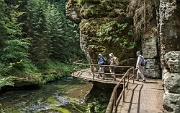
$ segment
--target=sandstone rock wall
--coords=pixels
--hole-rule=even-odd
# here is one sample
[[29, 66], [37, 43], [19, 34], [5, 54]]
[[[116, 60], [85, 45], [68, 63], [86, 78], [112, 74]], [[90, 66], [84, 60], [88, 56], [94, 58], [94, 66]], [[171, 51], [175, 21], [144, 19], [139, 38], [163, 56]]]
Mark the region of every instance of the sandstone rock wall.
[[160, 0], [160, 6], [159, 10], [160, 20], [159, 18], [160, 24], [160, 48], [161, 64], [163, 80], [165, 92], [164, 97], [164, 101], [163, 105], [165, 109], [165, 112], [170, 113], [179, 113], [180, 111], [180, 28], [180, 1], [178, 0]]
[[141, 40], [141, 44], [143, 56], [147, 59], [148, 62], [145, 70], [144, 74], [146, 77], [155, 78], [161, 78], [160, 70], [159, 53], [158, 54], [159, 49], [158, 44], [159, 46], [158, 37], [158, 26], [157, 28], [158, 20], [157, 16], [158, 14], [158, 6], [159, 2], [155, 0], [148, 0], [150, 1], [144, 0], [130, 0], [127, 11], [129, 17], [133, 18], [133, 21], [135, 30], [136, 38], [140, 38]]

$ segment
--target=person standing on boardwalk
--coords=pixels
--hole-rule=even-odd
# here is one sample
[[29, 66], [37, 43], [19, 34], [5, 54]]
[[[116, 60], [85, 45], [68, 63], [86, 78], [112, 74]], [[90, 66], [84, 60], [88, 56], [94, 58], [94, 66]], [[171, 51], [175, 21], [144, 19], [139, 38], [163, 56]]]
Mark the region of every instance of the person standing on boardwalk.
[[110, 72], [112, 76], [114, 81], [116, 81], [115, 68], [115, 64], [114, 57], [113, 53], [111, 53], [109, 55], [110, 61], [110, 65], [109, 69], [110, 67]]
[[105, 60], [103, 56], [101, 55], [103, 54], [99, 54], [98, 57], [99, 58], [98, 63], [98, 69], [99, 67], [98, 71], [99, 75], [98, 73], [98, 78], [101, 77], [102, 77], [103, 80], [104, 78], [104, 69], [103, 65], [105, 62]]
[[137, 74], [136, 81], [139, 81], [139, 75], [140, 75], [144, 83], [145, 82], [146, 82], [144, 75], [143, 76], [144, 66], [142, 64], [144, 57], [142, 56], [140, 51], [137, 51], [136, 54], [138, 57], [136, 65]]

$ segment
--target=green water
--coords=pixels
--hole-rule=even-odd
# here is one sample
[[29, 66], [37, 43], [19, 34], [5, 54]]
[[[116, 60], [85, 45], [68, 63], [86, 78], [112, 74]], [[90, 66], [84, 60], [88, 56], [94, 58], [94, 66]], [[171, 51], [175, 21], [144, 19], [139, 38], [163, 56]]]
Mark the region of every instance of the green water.
[[61, 80], [44, 85], [37, 89], [31, 88], [27, 88], [22, 90], [11, 91], [5, 92], [0, 94], [1, 113], [51, 113], [85, 113], [87, 108], [87, 104], [84, 101], [85, 96], [88, 94], [92, 87], [92, 84], [82, 80], [78, 79], [68, 78], [63, 78], [65, 79]]

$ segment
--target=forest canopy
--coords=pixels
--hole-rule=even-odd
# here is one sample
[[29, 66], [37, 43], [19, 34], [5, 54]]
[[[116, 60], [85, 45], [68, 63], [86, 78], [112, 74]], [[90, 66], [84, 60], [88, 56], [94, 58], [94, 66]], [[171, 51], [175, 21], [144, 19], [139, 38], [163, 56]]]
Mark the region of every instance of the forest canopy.
[[43, 70], [50, 70], [50, 68], [59, 67], [64, 67], [61, 65], [67, 65], [72, 62], [76, 60], [80, 59], [84, 57], [79, 45], [79, 29], [78, 25], [65, 18], [65, 7], [67, 0], [0, 0], [0, 61], [0, 76], [27, 76], [27, 73], [39, 73]]

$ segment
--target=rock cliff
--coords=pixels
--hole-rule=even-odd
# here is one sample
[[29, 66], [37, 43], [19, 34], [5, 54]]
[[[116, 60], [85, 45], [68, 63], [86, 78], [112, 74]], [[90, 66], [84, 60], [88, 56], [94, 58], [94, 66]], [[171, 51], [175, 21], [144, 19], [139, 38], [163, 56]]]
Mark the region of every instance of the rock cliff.
[[66, 13], [69, 18], [80, 25], [80, 29], [81, 43], [80, 42], [81, 47], [85, 54], [89, 62], [93, 63], [97, 63], [97, 56], [100, 52], [101, 53], [107, 58], [109, 53], [113, 53], [118, 57], [121, 59], [121, 65], [133, 65], [136, 57], [135, 54], [136, 49], [133, 48], [141, 48], [136, 44], [140, 43], [133, 38], [133, 19], [127, 16], [126, 14], [126, 10], [128, 6], [129, 2], [125, 0], [115, 0], [111, 1], [99, 0], [69, 0], [68, 4], [67, 5], [67, 11]]
[[146, 77], [157, 78], [162, 78], [165, 90], [163, 107], [165, 112], [170, 113], [180, 113], [180, 28], [180, 0], [69, 0], [66, 7], [66, 13], [68, 18], [80, 25], [81, 47], [85, 54], [89, 62], [94, 63], [98, 62], [96, 61], [98, 53], [102, 53], [106, 57], [108, 57], [108, 54], [112, 52], [116, 56], [120, 58], [120, 65], [134, 65], [136, 58], [135, 52], [138, 50], [142, 50], [144, 57], [148, 60], [148, 64], [144, 73]]
[[160, 0], [159, 13], [159, 26], [160, 46], [160, 57], [161, 61], [162, 77], [164, 85], [165, 92], [164, 97], [164, 101], [163, 105], [167, 113], [179, 113], [180, 111], [180, 28], [179, 30], [180, 24], [180, 1], [178, 0]]

